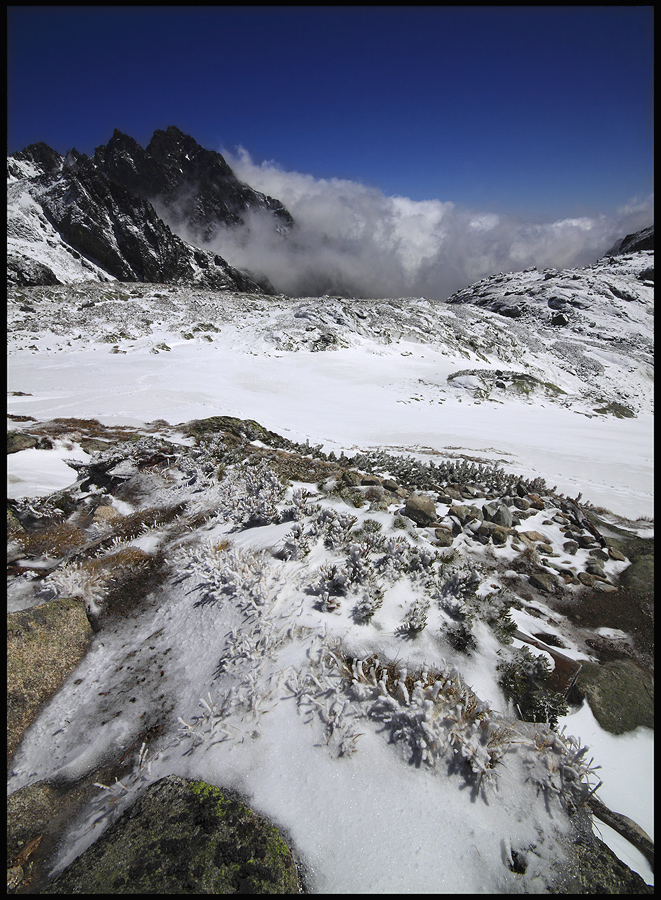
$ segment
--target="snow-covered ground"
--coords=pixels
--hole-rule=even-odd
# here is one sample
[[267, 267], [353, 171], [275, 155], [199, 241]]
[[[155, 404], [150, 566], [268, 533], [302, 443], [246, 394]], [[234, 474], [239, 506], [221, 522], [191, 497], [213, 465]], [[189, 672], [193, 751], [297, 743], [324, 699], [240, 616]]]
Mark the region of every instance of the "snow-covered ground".
[[[41, 421], [57, 417], [95, 418], [107, 425], [139, 425], [161, 419], [173, 425], [220, 414], [250, 419], [292, 440], [321, 444], [326, 451], [380, 448], [426, 460], [466, 457], [500, 462], [505, 471], [555, 484], [560, 491], [637, 522], [641, 534], [651, 534], [653, 498], [651, 359], [624, 346], [597, 340], [584, 354], [597, 365], [578, 370], [571, 332], [558, 350], [542, 326], [506, 319], [484, 309], [409, 301], [293, 300], [180, 291], [169, 286], [116, 285], [12, 291], [9, 306], [8, 413]], [[168, 691], [176, 710], [192, 728], [152, 755], [150, 779], [174, 771], [238, 789], [289, 833], [310, 870], [315, 890], [334, 892], [505, 892], [519, 889], [505, 862], [510, 851], [530, 848], [526, 890], [531, 893], [560, 851], [566, 821], [552, 801], [547, 808], [523, 773], [543, 764], [543, 752], [512, 753], [483, 793], [472, 790], [438, 758], [435, 766], [410, 766], [365, 714], [374, 685], [343, 710], [328, 647], [340, 646], [358, 659], [378, 652], [412, 666], [443, 665], [429, 628], [407, 646], [395, 634], [404, 609], [415, 595], [416, 586], [397, 581], [372, 625], [357, 627], [346, 610], [321, 615], [305, 590], [305, 567], [326, 560], [318, 547], [311, 559], [268, 567], [267, 599], [261, 613], [261, 646], [241, 603], [193, 605], [189, 587], [172, 585], [159, 609], [98, 641], [69, 682], [41, 714], [15, 760], [9, 791], [59, 771], [82, 772], [100, 758], [109, 741], [120, 743], [152, 700], [143, 691], [132, 711], [94, 733], [100, 712], [95, 683], [109, 684], [107, 674], [125, 663], [127, 641], [149, 657], [176, 645], [175, 665], [168, 670]], [[601, 730], [586, 706], [560, 720], [587, 745], [598, 766], [602, 800], [653, 835], [653, 732], [646, 728], [617, 738]], [[8, 456], [9, 497], [43, 496], [76, 480], [64, 458], [88, 458], [77, 444], [56, 442], [52, 450], [28, 449]], [[291, 528], [291, 522], [230, 534], [229, 524], [209, 529], [208, 542], [230, 539], [238, 569], [261, 571], [252, 554], [277, 545]], [[498, 711], [498, 696], [478, 653], [461, 673], [466, 684]], [[602, 838], [650, 884], [654, 878], [645, 858], [608, 828], [598, 825]], [[234, 672], [212, 677], [232, 631], [236, 647], [244, 627], [247, 641]], [[92, 840], [97, 808], [73, 829], [68, 860]], [[246, 710], [226, 698], [228, 689], [252, 678], [252, 695], [262, 706]], [[631, 342], [651, 315], [645, 315], [620, 331]], [[498, 644], [486, 628], [480, 652], [492, 658]], [[623, 419], [601, 411], [616, 402], [636, 414]], [[196, 578], [201, 579], [199, 559], [182, 545]], [[295, 617], [293, 634], [282, 644], [276, 637]], [[607, 319], [593, 306], [589, 315], [607, 329]], [[10, 418], [8, 428], [28, 428], [30, 423]], [[621, 790], [621, 772], [627, 771], [627, 791]]]

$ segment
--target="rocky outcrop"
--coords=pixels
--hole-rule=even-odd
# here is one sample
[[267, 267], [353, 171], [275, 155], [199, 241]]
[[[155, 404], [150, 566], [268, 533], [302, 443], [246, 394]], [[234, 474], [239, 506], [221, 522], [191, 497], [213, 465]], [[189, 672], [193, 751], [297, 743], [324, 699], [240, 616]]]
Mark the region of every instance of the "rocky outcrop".
[[276, 228], [287, 230], [294, 224], [291, 215], [279, 201], [254, 190], [237, 178], [221, 154], [202, 147], [192, 138], [172, 125], [165, 130], [156, 130], [150, 142], [144, 150], [130, 137], [116, 129], [108, 145], [97, 147], [93, 161], [109, 180], [137, 196], [156, 202], [175, 230], [182, 228], [202, 243], [211, 241], [221, 226], [242, 224], [247, 213], [259, 213]]
[[640, 726], [654, 728], [654, 688], [653, 679], [650, 673], [629, 659], [609, 661], [601, 665], [584, 662], [573, 689], [579, 697], [587, 699], [594, 716], [603, 728], [613, 734], [621, 734], [631, 731]]
[[228, 264], [221, 256], [193, 246], [177, 236], [156, 212], [150, 200], [157, 201], [175, 229], [178, 225], [201, 242], [208, 241], [221, 226], [238, 224], [248, 212], [257, 212], [271, 220], [274, 229], [287, 230], [294, 222], [281, 203], [258, 192], [238, 180], [220, 154], [206, 150], [173, 126], [164, 131], [157, 131], [145, 151], [132, 139], [117, 130], [108, 145], [97, 148], [93, 160], [73, 149], [63, 158], [43, 143], [33, 144], [8, 158], [9, 204], [8, 281], [14, 285], [59, 284], [68, 280], [115, 279], [126, 282], [191, 283], [217, 290], [233, 290], [262, 293], [272, 291]]
[[654, 225], [637, 232], [627, 235], [610, 249], [606, 255], [620, 255], [642, 251], [654, 251]]
[[289, 847], [277, 829], [243, 804], [204, 782], [187, 781], [176, 776], [169, 776], [154, 784], [84, 853], [46, 887], [41, 893], [272, 893], [298, 893], [299, 887], [296, 866]]

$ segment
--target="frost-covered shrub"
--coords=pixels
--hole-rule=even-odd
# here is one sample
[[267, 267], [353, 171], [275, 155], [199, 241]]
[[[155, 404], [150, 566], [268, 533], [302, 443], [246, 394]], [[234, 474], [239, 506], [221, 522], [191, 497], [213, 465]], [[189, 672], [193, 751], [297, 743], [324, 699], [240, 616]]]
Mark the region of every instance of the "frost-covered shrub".
[[363, 590], [361, 598], [357, 602], [353, 610], [353, 615], [354, 621], [358, 624], [365, 624], [369, 622], [375, 613], [383, 604], [383, 589], [373, 580], [368, 582]]
[[522, 720], [532, 722], [546, 722], [552, 729], [556, 726], [559, 717], [567, 714], [567, 706], [562, 694], [546, 690], [546, 685], [552, 672], [551, 668], [545, 657], [533, 655], [526, 646], [512, 651], [512, 659], [501, 663], [496, 667], [499, 674], [499, 683], [507, 700], [512, 702]]
[[328, 594], [332, 596], [345, 595], [350, 587], [350, 579], [349, 574], [345, 568], [335, 563], [330, 564], [321, 566], [319, 570], [319, 579], [313, 590], [321, 596]]
[[280, 577], [268, 563], [267, 554], [216, 545], [208, 544], [205, 546], [181, 551], [177, 560], [180, 568], [187, 573], [196, 577], [203, 594], [198, 603], [222, 604], [224, 598], [231, 598], [237, 601], [244, 610], [261, 608], [264, 604], [273, 580]]
[[425, 546], [410, 546], [408, 556], [408, 572], [413, 575], [417, 574], [426, 575], [431, 573], [433, 569], [433, 565], [440, 559], [440, 554], [426, 547]]
[[445, 634], [451, 646], [457, 651], [470, 656], [472, 651], [477, 648], [477, 643], [468, 623], [465, 621], [460, 621], [452, 624], [446, 629]]
[[422, 631], [427, 625], [427, 613], [430, 605], [428, 598], [419, 598], [414, 601], [397, 630], [399, 634], [409, 637], [414, 637]]
[[384, 555], [377, 560], [376, 565], [377, 570], [384, 575], [394, 581], [401, 573], [407, 572], [409, 560], [409, 553], [410, 543], [405, 537], [389, 537], [383, 544]]
[[368, 544], [370, 548], [370, 552], [380, 551], [383, 547], [384, 543], [384, 539], [381, 533], [382, 529], [382, 523], [376, 520], [367, 518], [362, 523], [359, 529], [353, 532], [351, 536], [353, 540], [362, 543]]
[[280, 543], [275, 553], [277, 558], [285, 560], [299, 560], [305, 557], [310, 551], [310, 545], [308, 537], [304, 530], [304, 526], [300, 522], [296, 522]]
[[311, 533], [315, 535], [323, 535], [325, 547], [330, 550], [343, 549], [349, 539], [349, 533], [357, 521], [357, 517], [348, 513], [338, 513], [335, 509], [328, 507], [322, 507], [311, 524]]
[[352, 542], [348, 548], [348, 557], [345, 566], [350, 582], [354, 584], [365, 584], [375, 577], [375, 572], [373, 564], [370, 558], [370, 543], [366, 542]]
[[291, 506], [286, 510], [282, 514], [283, 521], [289, 519], [298, 521], [319, 511], [320, 507], [316, 504], [311, 504], [308, 499], [312, 496], [306, 489], [297, 489], [293, 492]]
[[56, 597], [68, 597], [84, 601], [87, 612], [97, 616], [100, 611], [100, 606], [107, 595], [110, 572], [94, 572], [80, 563], [64, 563], [42, 581], [42, 588], [54, 592]]
[[474, 597], [480, 582], [480, 576], [476, 567], [462, 566], [455, 566], [450, 568], [449, 572], [443, 567], [430, 586], [430, 592], [437, 602], [440, 608], [453, 618], [464, 619], [470, 614], [470, 600]]
[[367, 717], [380, 723], [389, 735], [391, 741], [407, 749], [410, 763], [418, 766], [424, 763], [434, 766], [438, 759], [446, 754], [455, 755], [467, 763], [473, 773], [482, 776], [492, 770], [501, 753], [503, 738], [500, 721], [491, 711], [465, 684], [456, 670], [410, 672], [394, 663], [387, 664], [374, 657], [350, 660], [347, 665], [353, 696], [366, 706]]
[[285, 489], [274, 472], [265, 461], [261, 461], [256, 467], [241, 466], [241, 474], [245, 488], [245, 494], [236, 498], [237, 503], [235, 516], [245, 528], [279, 522], [281, 517], [277, 505], [284, 495]]

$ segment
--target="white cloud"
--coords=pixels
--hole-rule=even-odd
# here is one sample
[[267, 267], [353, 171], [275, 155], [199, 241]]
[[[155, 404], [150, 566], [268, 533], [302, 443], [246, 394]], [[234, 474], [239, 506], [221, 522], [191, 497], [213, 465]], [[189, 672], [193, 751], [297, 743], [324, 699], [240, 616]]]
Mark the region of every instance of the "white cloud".
[[242, 229], [225, 229], [215, 237], [211, 247], [235, 266], [268, 278], [277, 290], [295, 296], [334, 294], [362, 297], [422, 296], [443, 300], [459, 289], [488, 274], [518, 270], [528, 267], [569, 267], [589, 264], [604, 254], [618, 239], [653, 222], [653, 198], [636, 198], [610, 216], [571, 218], [544, 224], [523, 221], [508, 216], [471, 210], [440, 200], [415, 201], [405, 197], [388, 197], [377, 189], [343, 179], [317, 179], [307, 174], [285, 171], [272, 161], [255, 164], [246, 150], [240, 147], [236, 154], [221, 150], [237, 177], [254, 188], [281, 201], [291, 213], [297, 225], [287, 237], [273, 232], [272, 221], [253, 214]]

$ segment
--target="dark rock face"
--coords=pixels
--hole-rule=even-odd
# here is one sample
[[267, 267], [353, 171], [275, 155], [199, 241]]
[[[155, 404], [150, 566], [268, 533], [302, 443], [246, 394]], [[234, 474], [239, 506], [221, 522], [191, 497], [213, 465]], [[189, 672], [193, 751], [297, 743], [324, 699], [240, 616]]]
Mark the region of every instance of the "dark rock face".
[[206, 783], [187, 781], [176, 776], [169, 776], [156, 783], [84, 853], [41, 892], [46, 893], [299, 893], [296, 867], [289, 848], [276, 828], [247, 807]]
[[[102, 269], [89, 278], [103, 277], [103, 273], [125, 282], [191, 283], [217, 290], [273, 293], [267, 284], [259, 284], [216, 254], [196, 247], [179, 238], [159, 216], [149, 200], [156, 201], [176, 229], [178, 224], [201, 243], [210, 239], [220, 227], [238, 225], [246, 213], [256, 211], [272, 219], [274, 229], [287, 230], [294, 222], [280, 202], [257, 192], [238, 180], [220, 154], [206, 150], [174, 127], [156, 132], [145, 151], [130, 137], [116, 130], [108, 145], [97, 148], [93, 160], [73, 149], [63, 158], [44, 143], [33, 144], [8, 158], [8, 173], [20, 186], [40, 208], [62, 241], [61, 253]], [[8, 254], [8, 280], [22, 286], [60, 283], [56, 272], [45, 263], [19, 254]], [[21, 214], [13, 228], [22, 231]]]
[[50, 174], [59, 172], [62, 168], [62, 159], [57, 152], [53, 150], [43, 142], [39, 142], [30, 145], [9, 157], [21, 161], [30, 162], [42, 169], [44, 173]]
[[654, 225], [634, 233], [627, 235], [620, 241], [614, 245], [606, 255], [619, 255], [643, 251], [654, 251]]
[[174, 227], [183, 226], [199, 240], [205, 242], [211, 240], [220, 226], [239, 224], [247, 211], [258, 211], [272, 218], [274, 228], [289, 229], [293, 223], [292, 217], [280, 202], [264, 195], [238, 180], [220, 153], [203, 148], [173, 125], [164, 130], [156, 130], [145, 151], [131, 138], [116, 130], [107, 145], [96, 148], [94, 162], [108, 179], [136, 195], [156, 202], [167, 211]]

